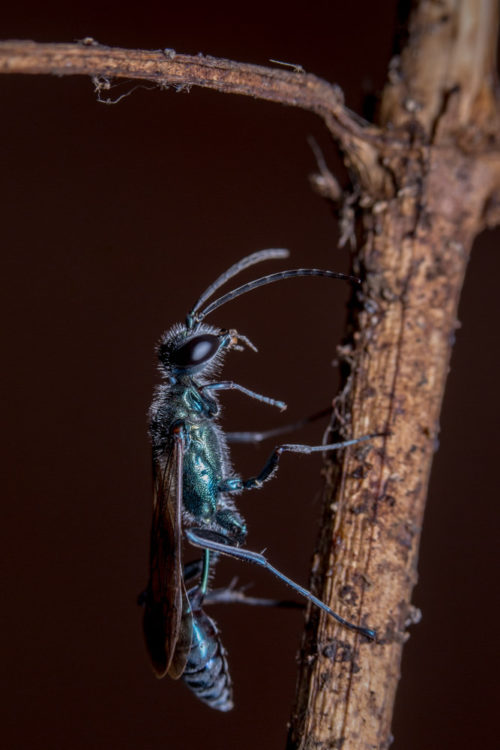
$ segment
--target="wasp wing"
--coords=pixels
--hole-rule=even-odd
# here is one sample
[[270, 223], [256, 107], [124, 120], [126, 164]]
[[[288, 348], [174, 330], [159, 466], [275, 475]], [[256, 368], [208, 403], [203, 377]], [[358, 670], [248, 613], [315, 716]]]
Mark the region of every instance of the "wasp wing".
[[181, 515], [182, 503], [183, 441], [180, 434], [174, 434], [170, 450], [153, 467], [154, 479], [153, 514], [150, 547], [150, 576], [145, 598], [145, 608], [143, 626], [147, 648], [157, 677], [163, 677], [166, 673], [175, 678], [181, 677], [188, 657], [192, 636], [192, 615], [183, 579], [181, 554], [182, 536]]

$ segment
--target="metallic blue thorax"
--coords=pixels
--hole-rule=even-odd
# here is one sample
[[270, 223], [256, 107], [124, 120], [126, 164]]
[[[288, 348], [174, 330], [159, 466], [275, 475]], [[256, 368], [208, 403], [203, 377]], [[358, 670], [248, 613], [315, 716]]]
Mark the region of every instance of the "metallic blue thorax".
[[214, 420], [218, 412], [218, 406], [215, 400], [203, 394], [190, 378], [172, 385], [165, 394], [160, 395], [158, 415], [160, 423], [167, 416], [163, 424], [183, 423], [185, 442], [183, 453], [183, 508], [196, 519], [207, 521], [214, 519], [220, 494], [219, 485], [226, 473], [227, 447], [221, 430]]
[[187, 444], [184, 456], [183, 489], [183, 503], [186, 510], [197, 518], [208, 520], [214, 516], [216, 510], [219, 482], [223, 475], [218, 431], [213, 424], [205, 421], [196, 423], [190, 421], [186, 427]]

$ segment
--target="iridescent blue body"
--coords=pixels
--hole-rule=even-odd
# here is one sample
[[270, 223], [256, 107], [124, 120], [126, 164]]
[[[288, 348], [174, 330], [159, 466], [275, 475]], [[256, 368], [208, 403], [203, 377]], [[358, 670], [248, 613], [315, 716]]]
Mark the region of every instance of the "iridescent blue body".
[[[219, 407], [216, 393], [211, 393], [214, 384], [206, 376], [213, 368], [205, 368], [197, 374], [175, 365], [171, 359], [185, 345], [189, 346], [190, 330], [181, 326], [175, 326], [163, 336], [159, 349], [160, 368], [167, 381], [158, 387], [150, 409], [150, 434], [152, 442], [157, 505], [164, 506], [162, 513], [168, 520], [163, 525], [155, 512], [151, 543], [151, 578], [143, 600], [146, 606], [144, 622], [146, 640], [156, 674], [160, 677], [167, 673], [176, 678], [180, 676], [198, 698], [217, 710], [226, 711], [232, 708], [232, 688], [225, 653], [214, 621], [201, 609], [216, 556], [205, 551], [200, 586], [186, 594], [185, 589], [181, 601], [172, 604], [178, 586], [183, 590], [186, 573], [172, 571], [167, 556], [180, 546], [180, 533], [171, 517], [173, 508], [178, 506], [183, 530], [190, 528], [210, 530], [231, 545], [242, 545], [246, 536], [246, 526], [229, 494], [239, 491], [232, 486], [242, 483], [232, 470], [225, 434], [218, 423]], [[237, 335], [202, 325], [197, 332], [197, 341], [205, 339], [215, 362], [226, 350], [238, 345]], [[181, 479], [178, 494], [175, 489], [173, 453], [177, 451], [182, 457]], [[179, 621], [177, 625], [164, 627], [164, 621], [172, 621], [177, 614]]]
[[[163, 456], [168, 454], [171, 448], [172, 434], [174, 426], [182, 425], [183, 439], [183, 463], [182, 504], [183, 520], [186, 527], [204, 525], [228, 536], [232, 542], [242, 543], [246, 535], [246, 526], [225, 489], [231, 486], [232, 481], [238, 481], [231, 468], [227, 443], [224, 433], [217, 421], [219, 406], [215, 394], [208, 396], [203, 390], [209, 383], [206, 378], [182, 375], [158, 388], [150, 410], [150, 431], [153, 447], [153, 459], [155, 463], [161, 462]], [[210, 328], [204, 326], [204, 331], [213, 332]], [[230, 347], [230, 341], [223, 346]]]
[[[165, 381], [157, 388], [150, 412], [150, 433], [153, 451], [154, 492], [149, 583], [140, 601], [145, 605], [144, 629], [147, 646], [156, 676], [182, 677], [187, 686], [203, 701], [217, 710], [226, 711], [232, 708], [232, 689], [225, 655], [215, 623], [203, 610], [203, 604], [219, 601], [241, 601], [245, 597], [232, 595], [230, 588], [222, 589], [223, 595], [211, 596], [209, 585], [215, 562], [220, 554], [232, 556], [264, 567], [346, 627], [372, 639], [375, 631], [346, 621], [315, 596], [272, 566], [262, 554], [243, 548], [247, 532], [245, 523], [235, 506], [233, 497], [243, 491], [258, 488], [273, 475], [283, 451], [307, 454], [346, 447], [374, 436], [327, 445], [314, 446], [278, 444], [256, 476], [244, 480], [232, 470], [227, 440], [251, 443], [289, 431], [290, 427], [277, 428], [266, 433], [224, 433], [218, 422], [219, 414], [218, 393], [225, 390], [237, 390], [249, 397], [282, 409], [287, 408], [283, 402], [261, 395], [233, 382], [215, 379], [227, 352], [247, 346], [257, 351], [248, 339], [235, 331], [208, 326], [202, 322], [205, 316], [221, 305], [254, 288], [283, 279], [301, 276], [321, 276], [356, 280], [334, 272], [314, 269], [296, 269], [266, 276], [239, 287], [201, 309], [209, 297], [230, 278], [255, 263], [289, 255], [285, 250], [265, 250], [247, 257], [227, 270], [204, 292], [188, 315], [185, 324], [176, 324], [162, 336], [158, 349], [159, 369]], [[194, 567], [199, 583], [187, 592], [186, 585], [193, 576], [193, 565], [182, 565], [182, 541], [203, 549], [203, 557]], [[302, 426], [302, 421], [291, 428]]]
[[193, 626], [192, 643], [188, 658], [182, 678], [185, 683], [195, 694], [198, 698], [214, 709], [225, 712], [233, 709], [232, 690], [232, 685], [225, 652], [215, 623], [202, 609], [198, 588], [188, 593], [193, 613]]

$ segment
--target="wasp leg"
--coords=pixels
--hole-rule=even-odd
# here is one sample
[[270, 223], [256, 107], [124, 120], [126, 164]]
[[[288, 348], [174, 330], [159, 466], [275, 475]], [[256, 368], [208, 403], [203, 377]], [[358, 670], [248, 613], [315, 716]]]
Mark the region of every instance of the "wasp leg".
[[308, 424], [331, 414], [333, 410], [331, 406], [314, 414], [292, 423], [260, 432], [256, 431], [238, 432], [226, 432], [225, 436], [229, 443], [259, 443], [265, 440], [300, 429]]
[[357, 438], [336, 443], [328, 444], [317, 446], [311, 446], [299, 444], [284, 444], [275, 448], [263, 468], [257, 476], [244, 480], [238, 477], [229, 478], [223, 481], [219, 486], [220, 492], [231, 492], [240, 491], [248, 489], [259, 488], [265, 481], [269, 479], [276, 470], [282, 453], [289, 452], [308, 454], [319, 452], [327, 452], [344, 448], [373, 439], [374, 437], [385, 436], [385, 433], [376, 433]]
[[292, 600], [278, 600], [267, 598], [249, 596], [245, 592], [245, 587], [235, 589], [236, 579], [233, 579], [229, 586], [208, 591], [204, 599], [204, 604], [209, 605], [223, 603], [237, 603], [252, 606], [260, 606], [293, 609], [305, 609], [305, 604]]
[[226, 545], [223, 537], [211, 531], [206, 531], [202, 529], [188, 529], [186, 533], [187, 538], [194, 546], [215, 551], [225, 555], [256, 564], [266, 569], [293, 589], [334, 618], [338, 622], [345, 627], [361, 634], [372, 640], [376, 639], [376, 632], [372, 629], [356, 625], [347, 621], [309, 591], [286, 576], [272, 565], [262, 554], [245, 549]]
[[270, 398], [252, 391], [232, 381], [221, 381], [216, 383], [211, 383], [204, 385], [198, 389], [202, 392], [208, 390], [214, 391], [223, 390], [237, 390], [250, 397], [270, 405], [278, 407], [281, 411], [285, 410], [287, 406], [284, 402]]
[[199, 557], [199, 559], [185, 563], [183, 569], [183, 578], [185, 583], [188, 584], [192, 581], [200, 576], [202, 571], [203, 565], [203, 559]]
[[244, 543], [247, 535], [247, 529], [245, 521], [239, 513], [234, 509], [230, 507], [222, 507], [217, 510], [213, 519], [221, 528], [222, 534], [228, 541], [229, 544], [240, 545]]

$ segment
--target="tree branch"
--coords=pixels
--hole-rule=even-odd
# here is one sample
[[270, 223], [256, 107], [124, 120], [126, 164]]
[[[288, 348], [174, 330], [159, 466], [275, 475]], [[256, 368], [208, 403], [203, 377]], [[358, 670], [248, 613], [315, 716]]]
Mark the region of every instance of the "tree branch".
[[192, 56], [179, 54], [170, 49], [150, 51], [111, 48], [87, 39], [79, 43], [67, 44], [47, 44], [28, 41], [0, 41], [0, 73], [51, 74], [59, 76], [84, 75], [92, 77], [123, 78], [153, 82], [162, 87], [173, 87], [180, 91], [195, 86], [213, 89], [223, 93], [239, 94], [309, 110], [330, 121], [331, 128], [340, 140], [348, 139], [377, 140], [381, 134], [378, 129], [364, 122], [345, 107], [341, 89], [313, 75], [298, 71], [292, 72], [202, 55]]
[[382, 124], [402, 125], [408, 118], [408, 113], [412, 111], [416, 120], [428, 136], [439, 126], [441, 132], [433, 141], [445, 141], [445, 135], [462, 138], [473, 128], [480, 128], [484, 135], [498, 136], [498, 105], [495, 88], [496, 56], [497, 39], [495, 32], [498, 26], [498, 4], [489, 0], [449, 0], [445, 3], [421, 2], [411, 19], [409, 40], [399, 59], [392, 65], [390, 82], [384, 93], [380, 118]]
[[355, 436], [385, 429], [389, 434], [382, 446], [374, 440], [373, 448], [347, 451], [341, 466], [329, 465], [324, 517], [313, 567], [313, 588], [321, 597], [340, 608], [340, 613], [378, 630], [375, 646], [342, 631], [336, 624], [312, 611], [304, 639], [297, 705], [292, 720], [288, 748], [361, 750], [389, 747], [390, 725], [406, 630], [414, 617], [410, 602], [417, 575], [418, 549], [429, 475], [439, 429], [439, 416], [456, 324], [456, 313], [468, 257], [475, 236], [488, 224], [491, 202], [498, 208], [500, 157], [493, 49], [497, 39], [497, 2], [453, 0], [441, 3], [421, 2], [411, 20], [409, 44], [398, 62], [391, 65], [392, 74], [381, 103], [382, 122], [414, 145], [411, 153], [386, 155], [384, 166], [393, 176], [385, 200], [377, 200], [370, 182], [361, 176], [360, 203], [364, 242], [356, 259], [365, 276], [363, 295], [353, 315], [353, 331], [341, 352], [349, 372], [337, 408], [340, 420]]

